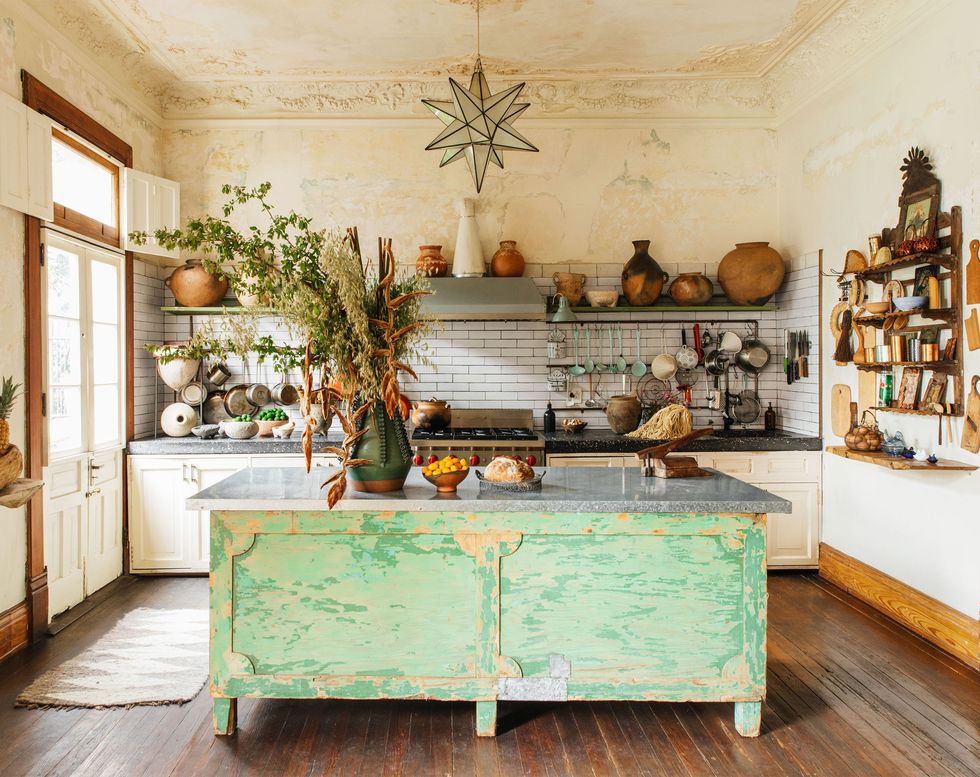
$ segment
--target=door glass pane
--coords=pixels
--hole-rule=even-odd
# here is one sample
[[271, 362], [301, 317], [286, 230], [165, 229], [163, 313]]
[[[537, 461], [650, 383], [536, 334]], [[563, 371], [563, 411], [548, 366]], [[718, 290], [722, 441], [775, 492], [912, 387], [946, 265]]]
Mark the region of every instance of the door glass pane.
[[50, 385], [81, 385], [81, 348], [80, 327], [78, 321], [59, 318], [49, 318], [48, 337], [49, 370], [48, 379]]
[[56, 138], [52, 138], [52, 178], [54, 202], [76, 211], [109, 226], [116, 226], [116, 175], [106, 167]]
[[81, 417], [81, 391], [79, 387], [49, 387], [48, 413], [49, 427], [49, 450], [52, 454], [56, 453], [79, 450], [82, 446]]
[[119, 307], [118, 278], [117, 268], [113, 265], [97, 261], [93, 261], [91, 265], [92, 313], [92, 321], [110, 324], [117, 324]]
[[73, 318], [79, 318], [80, 291], [79, 280], [79, 256], [49, 245], [46, 251], [47, 273], [47, 314]]
[[119, 360], [117, 327], [110, 324], [95, 323], [93, 327], [93, 383], [98, 385], [118, 382]]
[[94, 446], [100, 446], [116, 442], [120, 440], [119, 398], [120, 386], [113, 384], [101, 386], [95, 386], [93, 395], [94, 403], [92, 433]]

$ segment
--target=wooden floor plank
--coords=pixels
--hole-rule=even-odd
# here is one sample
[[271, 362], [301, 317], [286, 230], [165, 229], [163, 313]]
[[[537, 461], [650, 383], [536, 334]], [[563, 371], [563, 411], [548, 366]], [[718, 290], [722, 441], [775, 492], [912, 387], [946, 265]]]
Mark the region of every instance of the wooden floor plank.
[[464, 702], [304, 700], [239, 700], [239, 731], [232, 737], [215, 737], [211, 729], [211, 703], [206, 690], [187, 705], [98, 710], [14, 709], [14, 697], [35, 678], [90, 646], [131, 609], [207, 606], [206, 579], [139, 579], [123, 587], [55, 636], [28, 648], [0, 665], [0, 773], [5, 777], [37, 775], [176, 777], [358, 775], [517, 777], [550, 777], [751, 775], [758, 777], [962, 775], [980, 773], [980, 675], [861, 602], [812, 575], [773, 575], [769, 582], [769, 680], [760, 738], [744, 739], [734, 732], [732, 704], [671, 704], [638, 702], [501, 704], [499, 737], [476, 738], [474, 704]]

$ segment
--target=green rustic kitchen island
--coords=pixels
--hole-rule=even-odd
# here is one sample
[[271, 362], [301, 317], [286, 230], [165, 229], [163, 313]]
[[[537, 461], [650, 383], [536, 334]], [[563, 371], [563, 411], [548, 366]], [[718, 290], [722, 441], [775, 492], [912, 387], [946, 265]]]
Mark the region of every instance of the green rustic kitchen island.
[[790, 511], [790, 502], [722, 474], [686, 479], [643, 478], [639, 468], [566, 468], [549, 469], [539, 494], [483, 493], [473, 475], [461, 484], [458, 495], [440, 495], [413, 469], [403, 491], [387, 494], [350, 493], [332, 510], [327, 510], [320, 486], [326, 474], [293, 468], [246, 469], [190, 498], [188, 508], [211, 511], [211, 626], [210, 681], [216, 733], [233, 734], [238, 697], [471, 700], [477, 703], [477, 734], [495, 735], [498, 700], [621, 700], [733, 702], [736, 729], [744, 736], [758, 736], [766, 672], [765, 515]]

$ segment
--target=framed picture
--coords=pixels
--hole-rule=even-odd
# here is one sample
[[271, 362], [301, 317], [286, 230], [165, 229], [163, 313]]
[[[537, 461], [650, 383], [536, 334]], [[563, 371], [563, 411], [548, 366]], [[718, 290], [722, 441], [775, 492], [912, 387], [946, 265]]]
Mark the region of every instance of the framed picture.
[[930, 238], [935, 237], [939, 202], [939, 194], [938, 189], [928, 189], [901, 197], [900, 206], [899, 232], [897, 242], [922, 238]]
[[934, 373], [928, 382], [927, 387], [923, 396], [922, 407], [929, 410], [933, 404], [944, 404], [947, 381], [947, 375], [942, 373]]
[[902, 377], [898, 394], [898, 408], [903, 409], [913, 410], [917, 408], [919, 390], [922, 374], [922, 369], [915, 367], [906, 367], [903, 371]]
[[935, 265], [926, 265], [917, 268], [915, 272], [912, 296], [929, 296], [929, 286], [928, 282], [930, 277], [938, 277], [940, 268]]

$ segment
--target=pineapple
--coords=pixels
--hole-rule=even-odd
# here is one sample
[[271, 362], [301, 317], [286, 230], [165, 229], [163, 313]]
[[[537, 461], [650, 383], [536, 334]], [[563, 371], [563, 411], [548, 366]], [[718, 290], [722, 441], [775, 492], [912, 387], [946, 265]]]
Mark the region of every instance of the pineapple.
[[12, 377], [5, 377], [0, 388], [0, 452], [5, 452], [9, 445], [9, 427], [8, 418], [12, 410], [14, 402], [18, 398], [20, 385], [14, 383]]

